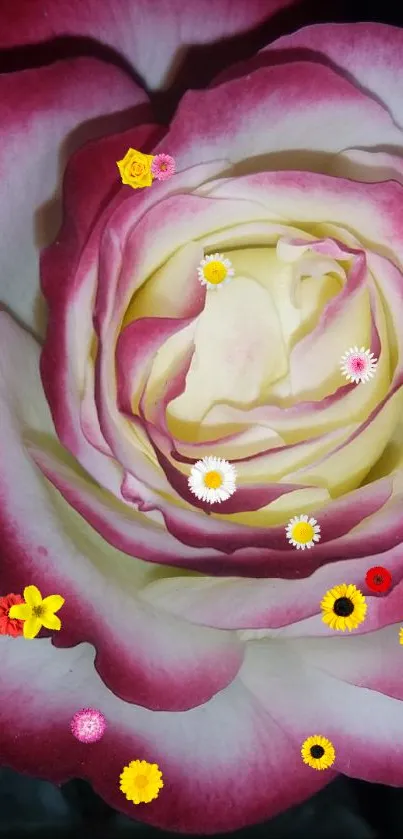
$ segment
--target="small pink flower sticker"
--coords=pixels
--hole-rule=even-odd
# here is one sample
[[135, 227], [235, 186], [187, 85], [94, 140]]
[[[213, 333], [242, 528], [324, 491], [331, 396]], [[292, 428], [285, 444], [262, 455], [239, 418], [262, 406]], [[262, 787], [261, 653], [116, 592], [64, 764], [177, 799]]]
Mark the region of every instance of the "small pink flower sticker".
[[71, 721], [71, 732], [76, 739], [83, 743], [94, 743], [100, 740], [104, 734], [106, 727], [106, 721], [104, 716], [99, 710], [91, 708], [86, 708], [76, 712]]
[[356, 346], [347, 351], [342, 357], [340, 363], [341, 371], [347, 380], [354, 383], [367, 382], [374, 376], [376, 370], [377, 360], [374, 355], [370, 350], [363, 347], [359, 348]]
[[164, 181], [167, 180], [175, 174], [175, 162], [174, 158], [166, 154], [162, 153], [154, 156], [151, 166], [151, 172], [154, 178], [160, 181]]

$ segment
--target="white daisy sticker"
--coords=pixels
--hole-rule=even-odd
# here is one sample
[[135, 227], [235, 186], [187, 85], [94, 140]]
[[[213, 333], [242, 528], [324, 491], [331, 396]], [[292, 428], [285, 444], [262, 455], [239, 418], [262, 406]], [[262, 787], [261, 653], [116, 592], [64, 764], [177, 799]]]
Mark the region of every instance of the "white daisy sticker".
[[286, 536], [290, 544], [298, 549], [304, 550], [312, 548], [321, 538], [320, 533], [321, 529], [315, 518], [309, 518], [308, 515], [301, 515], [291, 518], [286, 528]]
[[377, 360], [374, 355], [370, 350], [363, 347], [359, 348], [356, 346], [347, 351], [342, 357], [340, 363], [341, 371], [347, 380], [354, 383], [367, 382], [374, 376], [377, 364]]
[[208, 456], [199, 461], [192, 467], [188, 482], [189, 487], [193, 494], [200, 500], [210, 503], [219, 503], [226, 500], [233, 495], [236, 489], [236, 470], [229, 462], [223, 459], [211, 456]]
[[198, 276], [201, 283], [211, 289], [219, 289], [224, 285], [229, 282], [234, 275], [234, 270], [229, 259], [225, 258], [222, 254], [217, 253], [203, 258], [198, 269]]

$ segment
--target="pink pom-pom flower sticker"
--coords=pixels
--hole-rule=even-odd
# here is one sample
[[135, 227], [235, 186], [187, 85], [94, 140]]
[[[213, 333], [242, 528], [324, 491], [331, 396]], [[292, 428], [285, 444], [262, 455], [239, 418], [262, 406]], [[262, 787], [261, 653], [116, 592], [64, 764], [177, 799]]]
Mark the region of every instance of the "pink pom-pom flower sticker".
[[161, 153], [154, 156], [151, 165], [151, 172], [154, 179], [161, 181], [165, 181], [172, 177], [175, 173], [175, 159], [169, 155], [164, 153]]
[[91, 708], [85, 708], [75, 713], [71, 721], [70, 725], [73, 736], [82, 743], [94, 743], [100, 740], [104, 735], [106, 727], [106, 720], [104, 716], [99, 710]]

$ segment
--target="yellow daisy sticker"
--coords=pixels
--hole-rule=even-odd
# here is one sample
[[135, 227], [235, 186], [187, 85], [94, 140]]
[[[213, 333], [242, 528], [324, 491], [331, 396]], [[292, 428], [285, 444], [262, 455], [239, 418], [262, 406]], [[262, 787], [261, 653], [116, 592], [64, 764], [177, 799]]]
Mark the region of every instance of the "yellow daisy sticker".
[[234, 270], [231, 261], [218, 252], [207, 256], [202, 259], [198, 269], [198, 276], [201, 283], [208, 288], [213, 289], [220, 289], [230, 281], [234, 275]]
[[143, 760], [133, 760], [124, 768], [120, 776], [120, 789], [127, 799], [135, 804], [148, 803], [157, 798], [160, 790], [163, 786], [162, 774], [157, 764], [151, 764]]
[[292, 517], [286, 527], [286, 537], [289, 543], [294, 547], [302, 550], [314, 548], [315, 543], [320, 541], [321, 535], [321, 528], [316, 519], [304, 514]]

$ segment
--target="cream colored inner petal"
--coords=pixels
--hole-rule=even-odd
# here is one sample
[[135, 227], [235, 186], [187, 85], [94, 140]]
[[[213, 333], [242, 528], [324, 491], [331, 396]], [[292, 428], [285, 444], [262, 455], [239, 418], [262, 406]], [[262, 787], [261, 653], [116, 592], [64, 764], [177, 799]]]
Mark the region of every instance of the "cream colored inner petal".
[[[276, 482], [283, 481], [289, 483], [302, 483], [302, 481], [294, 481], [292, 474], [297, 470], [302, 470], [310, 464], [324, 458], [336, 448], [344, 443], [357, 427], [352, 425], [342, 427], [333, 432], [311, 440], [298, 446], [280, 448], [266, 456], [262, 455], [261, 457], [242, 463], [238, 469], [238, 474], [243, 484], [252, 483], [263, 483], [267, 481]], [[307, 484], [311, 483], [308, 479]]]
[[252, 457], [258, 454], [274, 449], [281, 448], [284, 444], [281, 437], [267, 427], [256, 425], [246, 429], [239, 434], [227, 439], [220, 437], [215, 440], [207, 442], [205, 445], [201, 444], [192, 447], [182, 443], [177, 447], [181, 454], [188, 457], [199, 459], [212, 454], [230, 460]]
[[[337, 431], [296, 447], [285, 448], [280, 446], [269, 453], [263, 453], [255, 458], [249, 458], [237, 464], [237, 487], [246, 487], [252, 484], [262, 484], [283, 482], [299, 484], [303, 482], [299, 480], [294, 481], [291, 472], [298, 470], [297, 475], [305, 468], [309, 469], [309, 464], [325, 458], [335, 449], [343, 444], [354, 431], [356, 427], [343, 427]], [[190, 465], [175, 460], [167, 449], [166, 454], [172, 465], [179, 471], [187, 477], [190, 473]], [[311, 482], [308, 479], [305, 483], [309, 486]], [[220, 448], [220, 455], [223, 455]]]
[[312, 254], [308, 257], [302, 257], [297, 264], [290, 265], [279, 259], [275, 247], [239, 249], [228, 253], [237, 274], [252, 277], [270, 292], [274, 304], [280, 321], [283, 338], [288, 348], [298, 337], [314, 327], [319, 320], [322, 310], [329, 301], [340, 292], [345, 273], [335, 260], [327, 259], [320, 255]]
[[[248, 413], [232, 405], [214, 405], [204, 418], [204, 426], [208, 434], [228, 433], [228, 429], [239, 431], [252, 423], [266, 424], [279, 435], [288, 444], [297, 443], [334, 430], [347, 424], [362, 423], [386, 395], [390, 385], [390, 362], [388, 340], [388, 328], [382, 303], [377, 293], [375, 285], [370, 275], [369, 284], [374, 293], [373, 302], [375, 309], [375, 318], [380, 337], [382, 350], [375, 375], [370, 381], [354, 387], [341, 399], [336, 400], [328, 406], [316, 411], [305, 409], [290, 414], [286, 410], [278, 411], [270, 411], [270, 404], [279, 403], [280, 399], [274, 399], [274, 386], [272, 386], [266, 406], [259, 407]], [[323, 354], [326, 346], [333, 355], [338, 379], [335, 389], [347, 384], [339, 368], [341, 352], [332, 349], [342, 336], [344, 345], [345, 335], [343, 330], [337, 330], [333, 327], [326, 330], [323, 339]], [[357, 330], [359, 331], [360, 318], [366, 313], [359, 308], [357, 316]], [[318, 359], [314, 357], [311, 361], [312, 366], [320, 365], [322, 353]], [[356, 343], [346, 341], [343, 352]], [[362, 343], [369, 347], [369, 338]], [[353, 329], [355, 322], [348, 318]], [[354, 297], [350, 303], [354, 311]], [[278, 388], [284, 383], [280, 382], [275, 386]], [[301, 376], [306, 366], [302, 366]], [[297, 348], [295, 352], [298, 361]]]
[[403, 183], [403, 158], [396, 155], [383, 152], [369, 151], [351, 148], [353, 149], [347, 149], [333, 157], [329, 165], [328, 170], [329, 174], [336, 176], [350, 179], [367, 183], [394, 180]]
[[403, 396], [401, 390], [390, 399], [372, 422], [349, 443], [323, 460], [316, 461], [310, 466], [288, 476], [287, 480], [293, 483], [308, 484], [327, 488], [333, 497], [338, 497], [360, 486], [371, 468], [381, 456], [398, 423], [403, 407]]
[[[277, 238], [286, 234], [303, 238], [333, 236], [357, 247], [353, 236], [330, 225], [305, 225], [305, 233], [259, 221], [221, 230], [180, 248], [153, 274], [131, 301], [124, 323], [138, 317], [178, 317], [178, 300], [194, 300], [201, 289], [196, 270], [204, 254], [219, 251], [231, 260], [236, 276], [219, 290], [207, 290], [203, 309], [192, 325], [170, 337], [155, 355], [144, 398], [145, 412], [154, 415], [169, 381], [180, 372], [193, 346], [194, 352], [184, 383], [184, 391], [167, 406], [168, 429], [179, 440], [178, 449], [185, 456], [198, 458], [211, 453], [233, 460], [271, 450], [271, 454], [239, 465], [239, 485], [279, 481], [298, 484], [302, 487], [257, 511], [224, 516], [228, 520], [253, 527], [272, 526], [286, 522], [291, 515], [312, 511], [365, 482], [371, 469], [382, 469], [382, 455], [402, 413], [402, 395], [391, 400], [373, 422], [350, 445], [347, 440], [387, 393], [390, 381], [390, 363], [386, 322], [381, 300], [376, 298], [376, 320], [382, 347], [376, 375], [369, 383], [352, 388], [347, 395], [323, 410], [294, 413], [270, 411], [270, 405], [285, 408], [303, 400], [319, 401], [346, 383], [340, 371], [340, 356], [353, 345], [371, 346], [371, 314], [368, 288], [352, 295], [324, 331], [320, 324], [327, 306], [341, 292], [350, 265], [348, 259], [341, 262], [307, 250], [294, 260], [276, 251]], [[137, 444], [155, 466], [155, 455], [146, 436], [141, 440], [136, 429]], [[307, 441], [306, 447], [284, 450], [283, 445]], [[189, 464], [176, 464], [178, 470], [189, 475]], [[187, 504], [176, 499], [180, 507]]]
[[299, 228], [267, 221], [255, 221], [235, 224], [229, 229], [218, 230], [197, 239], [207, 253], [218, 251], [223, 252], [235, 251], [240, 248], [254, 248], [276, 246], [278, 241], [279, 237], [292, 237], [300, 239], [305, 238], [309, 244], [315, 237], [303, 232]]
[[191, 298], [194, 291], [191, 284], [197, 282], [197, 267], [203, 257], [203, 248], [196, 242], [192, 241], [180, 248], [167, 259], [163, 266], [153, 273], [134, 295], [126, 311], [122, 328], [135, 319], [150, 317], [156, 317], [173, 318], [178, 317], [178, 308], [182, 309], [187, 299]]
[[[169, 405], [168, 422], [172, 434], [189, 442], [222, 435], [224, 429], [209, 429], [205, 436], [198, 427], [217, 403], [230, 403], [234, 405], [249, 407], [253, 404], [280, 403], [283, 398], [294, 402], [297, 389], [288, 373], [286, 358], [292, 345], [319, 323], [324, 307], [340, 292], [345, 274], [344, 269], [336, 261], [311, 252], [302, 255], [297, 264], [288, 264], [278, 259], [275, 247], [225, 250], [235, 270], [235, 278], [218, 292], [208, 292], [205, 308], [196, 335], [196, 351], [187, 379], [185, 392]], [[339, 361], [345, 349], [344, 343], [336, 358], [336, 370], [333, 374], [335, 390], [340, 382]], [[251, 281], [260, 286], [269, 296], [270, 306], [265, 305]], [[327, 382], [323, 385], [325, 393], [332, 392], [331, 383]], [[229, 435], [238, 429], [230, 424], [226, 430]], [[262, 345], [257, 344], [258, 333], [262, 335]], [[266, 338], [265, 332], [271, 335], [271, 346]], [[226, 348], [230, 344], [233, 348], [229, 356]], [[296, 382], [303, 393], [303, 381]]]
[[[392, 434], [391, 434], [381, 455], [376, 461], [371, 469], [361, 484], [368, 484], [388, 475], [397, 472], [403, 474], [403, 407], [400, 400], [396, 400], [399, 404], [398, 417], [398, 421]], [[403, 388], [398, 391], [400, 395], [400, 399], [403, 399]]]
[[330, 498], [328, 491], [324, 488], [314, 487], [299, 489], [283, 495], [270, 504], [255, 511], [225, 515], [221, 515], [220, 518], [239, 524], [257, 528], [272, 527], [285, 524], [293, 515], [309, 514], [314, 512], [329, 502]]
[[369, 347], [371, 340], [371, 312], [368, 290], [364, 289], [355, 295], [351, 295], [327, 329], [323, 330], [319, 322], [316, 335], [314, 329], [301, 341], [296, 344], [290, 355], [289, 387], [290, 391], [289, 397], [276, 402], [285, 407], [297, 401], [320, 401], [326, 396], [334, 392], [345, 383], [340, 368], [340, 357], [353, 345]]
[[217, 402], [230, 402], [246, 407], [262, 399], [271, 382], [285, 374], [287, 367], [286, 355], [279, 318], [268, 289], [253, 277], [253, 259], [250, 260], [250, 276], [238, 275], [220, 290], [208, 292], [203, 313], [199, 316], [194, 338], [195, 352], [186, 380], [186, 388], [183, 394], [169, 404], [169, 415], [177, 421], [200, 423], [211, 406]]
[[167, 384], [177, 373], [184, 359], [191, 350], [193, 345], [197, 322], [198, 321], [194, 321], [187, 326], [170, 336], [160, 348], [155, 355], [143, 397], [143, 407], [146, 418], [152, 416], [154, 412], [154, 408], [159, 402], [162, 394], [165, 389]]

